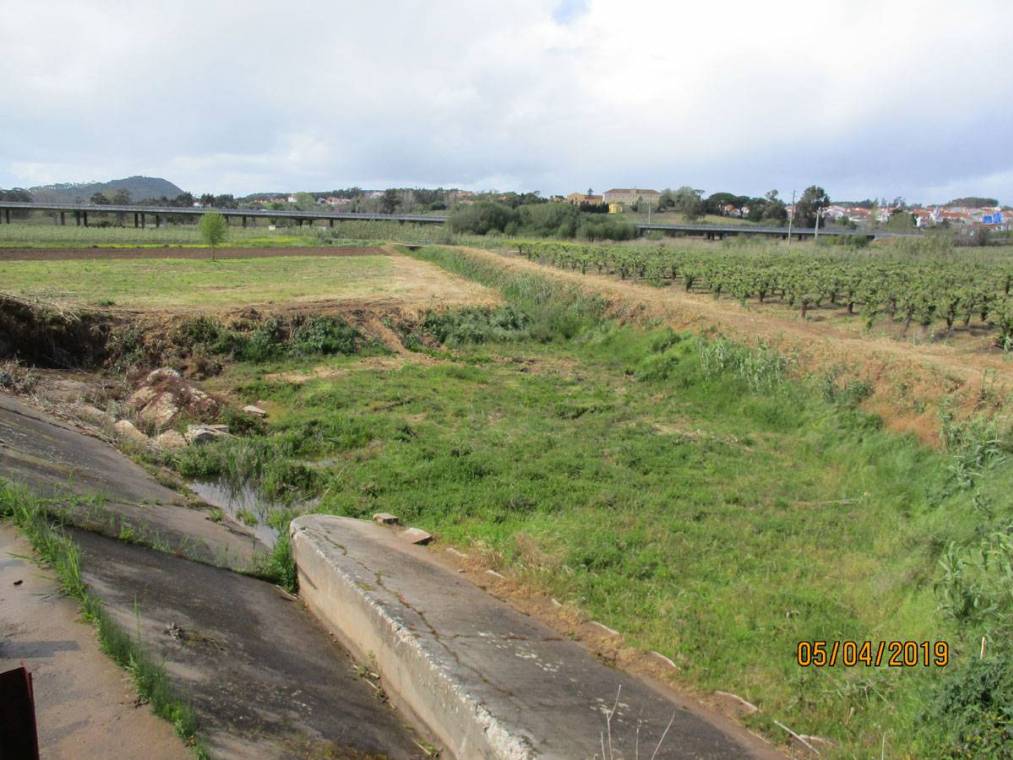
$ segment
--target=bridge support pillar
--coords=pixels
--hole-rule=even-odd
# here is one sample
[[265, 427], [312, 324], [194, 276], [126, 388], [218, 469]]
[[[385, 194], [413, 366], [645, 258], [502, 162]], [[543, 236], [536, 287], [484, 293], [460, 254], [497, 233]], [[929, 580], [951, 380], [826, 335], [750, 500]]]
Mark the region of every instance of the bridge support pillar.
[[161, 225], [161, 216], [157, 214], [155, 216], [155, 225], [158, 229]]
[[10, 209], [4, 209], [5, 213], [4, 215], [5, 219], [5, 223], [9, 224], [11, 223], [10, 216]]
[[244, 216], [242, 216], [242, 226], [243, 228], [247, 227], [247, 218], [244, 214]]
[[65, 212], [61, 210], [60, 215], [60, 225], [63, 226], [65, 225]]
[[334, 226], [334, 220], [333, 218], [328, 220], [329, 222], [329, 227], [333, 228]]
[[143, 212], [141, 212], [140, 217], [141, 222], [141, 226], [142, 228], [146, 227], [146, 214]]
[[139, 227], [139, 222], [138, 213], [134, 211], [133, 215], [133, 219], [134, 225], [135, 228]]
[[83, 224], [84, 228], [89, 226], [88, 221], [88, 212], [83, 210], [82, 215]]

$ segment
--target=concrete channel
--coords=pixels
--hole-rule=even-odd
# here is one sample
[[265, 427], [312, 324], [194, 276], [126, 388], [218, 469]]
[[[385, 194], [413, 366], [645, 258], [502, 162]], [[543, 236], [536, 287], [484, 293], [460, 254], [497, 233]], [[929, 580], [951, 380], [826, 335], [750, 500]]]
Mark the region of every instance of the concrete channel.
[[217, 522], [106, 443], [11, 396], [0, 393], [0, 475], [45, 496], [67, 496], [64, 517], [81, 551], [84, 579], [124, 630], [131, 631], [165, 667], [174, 687], [192, 703], [214, 758], [424, 758], [439, 747], [441, 758], [507, 760], [617, 760], [653, 756], [658, 760], [783, 757], [740, 727], [714, 718], [668, 691], [603, 664], [586, 649], [495, 598], [434, 560], [430, 550], [404, 542], [395, 529], [347, 518], [308, 514], [292, 522], [292, 541], [300, 585], [299, 599], [244, 573], [267, 548], [259, 536], [232, 520]]
[[292, 521], [291, 531], [302, 599], [357, 657], [373, 662], [396, 703], [423, 723], [458, 760], [477, 758], [501, 760], [583, 760], [591, 757], [676, 759], [781, 758], [756, 737], [714, 723], [646, 682], [600, 663], [588, 650], [501, 602], [434, 560], [425, 548], [408, 544], [393, 530], [363, 520], [309, 514]]
[[[63, 517], [80, 550], [82, 573], [91, 591], [100, 598], [107, 612], [165, 667], [175, 691], [192, 705], [211, 755], [219, 760], [268, 759], [413, 760], [426, 757], [426, 737], [395, 711], [363, 669], [293, 597], [269, 583], [233, 570], [247, 568], [266, 549], [243, 525], [211, 521], [207, 511], [189, 507], [179, 494], [155, 481], [150, 474], [108, 444], [9, 395], [0, 393], [0, 476], [67, 504]], [[5, 611], [0, 611], [0, 661], [8, 644]], [[68, 757], [52, 747], [42, 749], [45, 757]], [[160, 551], [138, 544], [138, 538], [159, 545]], [[48, 692], [62, 699], [59, 685], [53, 686]], [[60, 707], [40, 705], [40, 714]], [[116, 539], [129, 534], [131, 542]]]

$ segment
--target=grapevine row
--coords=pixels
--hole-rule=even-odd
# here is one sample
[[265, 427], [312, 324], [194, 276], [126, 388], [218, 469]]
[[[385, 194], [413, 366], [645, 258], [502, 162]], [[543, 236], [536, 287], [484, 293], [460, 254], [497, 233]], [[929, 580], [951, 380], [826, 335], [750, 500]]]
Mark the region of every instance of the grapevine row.
[[1013, 260], [962, 260], [956, 257], [921, 260], [855, 252], [820, 251], [803, 253], [740, 249], [681, 249], [664, 245], [654, 248], [613, 245], [587, 245], [557, 242], [517, 242], [517, 251], [530, 260], [585, 273], [609, 274], [625, 279], [640, 279], [659, 285], [680, 285], [688, 292], [707, 292], [719, 297], [726, 296], [742, 302], [780, 302], [797, 308], [804, 319], [810, 310], [831, 304], [864, 317], [869, 325], [882, 314], [903, 322], [905, 329], [913, 323], [927, 327], [941, 321], [950, 332], [957, 324], [967, 326], [974, 321], [999, 330], [999, 340], [1004, 347], [1013, 343]]

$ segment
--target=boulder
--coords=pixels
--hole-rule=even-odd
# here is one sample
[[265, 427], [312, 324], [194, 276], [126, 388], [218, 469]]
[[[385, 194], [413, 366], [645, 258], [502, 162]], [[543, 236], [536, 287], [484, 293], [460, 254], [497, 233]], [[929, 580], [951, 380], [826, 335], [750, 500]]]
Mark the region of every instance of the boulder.
[[167, 425], [176, 417], [180, 410], [176, 404], [173, 394], [169, 392], [163, 392], [146, 404], [137, 416], [143, 421], [159, 427]]
[[145, 385], [153, 385], [161, 381], [168, 380], [181, 380], [181, 375], [177, 370], [167, 367], [163, 367], [154, 370], [149, 373], [145, 380]]
[[119, 420], [113, 426], [118, 436], [122, 439], [138, 445], [148, 445], [151, 441], [146, 435], [139, 430], [129, 420]]
[[160, 434], [155, 440], [156, 445], [160, 448], [166, 450], [176, 450], [184, 448], [188, 445], [185, 436], [174, 430], [170, 430]]
[[212, 419], [218, 414], [220, 406], [218, 401], [183, 378], [177, 370], [163, 367], [150, 372], [142, 383], [127, 400], [129, 407], [137, 413], [138, 418], [148, 424], [158, 427], [167, 426], [184, 413], [190, 418], [203, 419]]
[[215, 425], [189, 425], [185, 434], [185, 440], [190, 444], [203, 444], [212, 442], [228, 436], [227, 426]]
[[157, 390], [150, 386], [145, 385], [136, 390], [127, 400], [128, 405], [137, 410], [143, 409], [149, 403], [159, 395]]
[[94, 425], [103, 426], [113, 421], [113, 417], [95, 406], [82, 402], [71, 405], [71, 412], [78, 418]]
[[380, 512], [373, 515], [372, 519], [376, 522], [383, 525], [396, 525], [399, 521], [398, 517], [390, 513]]
[[248, 414], [262, 418], [267, 416], [268, 414], [265, 410], [255, 405], [247, 405], [243, 407], [242, 411]]

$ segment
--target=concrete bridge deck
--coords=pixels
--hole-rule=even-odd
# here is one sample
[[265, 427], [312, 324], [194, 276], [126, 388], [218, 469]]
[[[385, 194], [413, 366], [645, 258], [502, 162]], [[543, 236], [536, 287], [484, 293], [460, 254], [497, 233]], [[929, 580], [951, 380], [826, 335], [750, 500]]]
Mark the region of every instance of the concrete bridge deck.
[[[228, 218], [240, 218], [244, 227], [249, 220], [266, 219], [272, 220], [291, 219], [301, 224], [325, 221], [332, 227], [338, 221], [390, 221], [419, 224], [445, 224], [449, 218], [445, 215], [368, 213], [364, 212], [340, 212], [325, 210], [276, 210], [253, 208], [181, 207], [77, 203], [33, 203], [2, 201], [0, 205], [0, 222], [11, 222], [12, 212], [37, 211], [58, 214], [59, 224], [65, 224], [69, 213], [77, 225], [89, 226], [89, 214], [133, 214], [134, 227], [146, 227], [151, 218], [157, 228], [168, 217], [199, 217], [206, 213], [217, 212]], [[742, 224], [715, 225], [707, 224], [666, 224], [637, 222], [635, 226], [641, 235], [649, 231], [658, 231], [671, 235], [688, 235], [716, 239], [744, 235], [802, 239], [820, 236], [859, 236], [871, 239], [894, 237], [918, 236], [920, 233], [899, 233], [876, 230], [855, 230], [817, 229], [809, 227], [777, 227]]]

